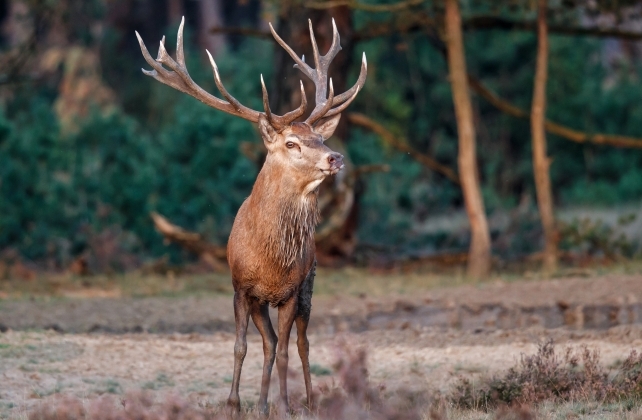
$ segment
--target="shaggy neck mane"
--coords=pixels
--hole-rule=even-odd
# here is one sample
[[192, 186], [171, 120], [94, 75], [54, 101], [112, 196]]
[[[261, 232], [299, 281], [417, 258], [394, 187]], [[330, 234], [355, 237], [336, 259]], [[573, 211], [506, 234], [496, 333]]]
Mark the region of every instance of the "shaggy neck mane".
[[254, 209], [253, 219], [257, 228], [255, 230], [258, 241], [262, 242], [265, 252], [275, 263], [284, 268], [290, 267], [297, 259], [301, 259], [314, 243], [315, 228], [319, 221], [319, 213], [317, 203], [318, 194], [315, 192], [304, 194], [286, 174], [278, 168], [274, 168], [266, 162], [258, 176], [250, 198], [252, 202], [251, 208]]

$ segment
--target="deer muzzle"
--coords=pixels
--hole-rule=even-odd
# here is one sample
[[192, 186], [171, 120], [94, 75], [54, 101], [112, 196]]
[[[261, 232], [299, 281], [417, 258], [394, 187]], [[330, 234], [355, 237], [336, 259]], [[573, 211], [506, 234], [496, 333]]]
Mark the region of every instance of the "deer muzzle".
[[327, 159], [329, 166], [329, 172], [333, 175], [337, 173], [345, 166], [343, 162], [343, 155], [340, 155], [342, 154], [335, 152], [333, 152], [328, 155]]

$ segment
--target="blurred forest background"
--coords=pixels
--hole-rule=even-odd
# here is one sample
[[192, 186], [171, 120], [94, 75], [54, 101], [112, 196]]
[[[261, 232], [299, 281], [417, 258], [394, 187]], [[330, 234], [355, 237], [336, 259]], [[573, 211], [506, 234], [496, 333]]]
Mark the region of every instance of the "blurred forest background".
[[[39, 271], [93, 273], [148, 269], [205, 261], [209, 267], [222, 268], [226, 241], [237, 209], [248, 195], [266, 153], [254, 125], [208, 107], [141, 74], [146, 67], [133, 31], [138, 31], [154, 55], [156, 44], [164, 34], [171, 54], [181, 16], [185, 15], [187, 65], [193, 78], [209, 92], [217, 92], [204, 49], [212, 51], [227, 89], [245, 105], [262, 110], [259, 75], [264, 74], [275, 110], [291, 109], [300, 78], [291, 60], [269, 35], [269, 21], [297, 53], [312, 56], [306, 19], [313, 21], [322, 54], [328, 48], [333, 17], [340, 31], [343, 50], [332, 65], [336, 91], [343, 91], [355, 82], [364, 50], [368, 59], [368, 81], [346, 113], [331, 145], [349, 158], [348, 168], [323, 186], [321, 201], [323, 220], [317, 238], [320, 262], [330, 265], [350, 263], [385, 268], [402, 263], [428, 261], [465, 264], [471, 243], [470, 206], [477, 180], [483, 221], [472, 225], [480, 233], [477, 274], [485, 275], [491, 262], [499, 269], [527, 261], [555, 269], [559, 257], [565, 265], [637, 257], [641, 253], [642, 221], [638, 220], [642, 191], [642, 6], [633, 1], [561, 0], [462, 0], [326, 0], [0, 0], [0, 277], [30, 276]], [[549, 201], [535, 188], [534, 161], [540, 172], [550, 174]], [[538, 205], [551, 207], [555, 218], [545, 235]], [[536, 68], [549, 69], [543, 85], [545, 96], [535, 94]], [[462, 30], [466, 65], [457, 60], [456, 27]], [[533, 155], [533, 142], [546, 128], [545, 149]], [[463, 141], [473, 140], [473, 156], [461, 156]], [[471, 138], [461, 138], [467, 117], [474, 128]], [[454, 103], [463, 98], [463, 111], [455, 113]], [[464, 95], [472, 101], [467, 115]]]

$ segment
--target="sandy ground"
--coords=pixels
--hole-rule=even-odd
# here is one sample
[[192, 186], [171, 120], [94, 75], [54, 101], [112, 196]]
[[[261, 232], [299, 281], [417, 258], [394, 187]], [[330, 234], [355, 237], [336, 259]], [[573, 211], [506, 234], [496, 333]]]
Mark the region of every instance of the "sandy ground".
[[[121, 395], [129, 390], [145, 389], [158, 393], [176, 393], [202, 405], [216, 404], [225, 399], [229, 391], [232, 367], [233, 335], [224, 332], [211, 335], [187, 334], [158, 335], [148, 334], [113, 335], [60, 334], [53, 332], [10, 332], [0, 335], [0, 418], [25, 418], [30, 408], [43, 401], [65, 394], [88, 398], [108, 393]], [[536, 343], [548, 337], [553, 337], [561, 348], [587, 346], [600, 351], [602, 362], [608, 366], [624, 359], [633, 348], [642, 349], [642, 328], [620, 327], [608, 331], [579, 333], [566, 330], [547, 330], [536, 328], [513, 331], [498, 331], [475, 333], [456, 331], [394, 331], [328, 335], [316, 334], [311, 336], [311, 363], [314, 371], [313, 386], [332, 385], [336, 379], [330, 372], [344, 342], [367, 349], [370, 380], [375, 384], [384, 384], [387, 390], [406, 389], [447, 392], [458, 377], [494, 373], [514, 365], [522, 355], [536, 352]], [[241, 384], [241, 397], [247, 404], [257, 401], [263, 356], [259, 336], [249, 337]], [[303, 389], [296, 349], [293, 341], [290, 346], [290, 389], [294, 395]], [[275, 372], [270, 393], [271, 400], [278, 391]]]

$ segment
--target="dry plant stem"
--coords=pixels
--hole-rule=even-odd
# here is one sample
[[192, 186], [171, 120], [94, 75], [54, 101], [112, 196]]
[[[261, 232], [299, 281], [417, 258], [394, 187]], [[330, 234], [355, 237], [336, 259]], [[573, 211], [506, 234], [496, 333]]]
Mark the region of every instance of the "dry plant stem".
[[405, 139], [397, 137], [383, 126], [364, 115], [360, 113], [349, 113], [348, 119], [351, 123], [367, 129], [378, 135], [389, 144], [396, 149], [402, 152], [407, 153], [415, 160], [436, 172], [441, 174], [455, 184], [460, 186], [460, 181], [455, 171], [448, 167], [440, 163], [433, 158], [423, 153], [419, 152], [409, 145]]
[[553, 207], [553, 200], [549, 170], [551, 161], [547, 156], [546, 134], [545, 130], [546, 96], [548, 56], [548, 41], [546, 17], [547, 0], [539, 0], [538, 7], [538, 30], [537, 34], [538, 40], [535, 78], [533, 98], [531, 110], [531, 122], [533, 157], [533, 166], [538, 207], [545, 238], [545, 245], [543, 259], [544, 270], [549, 273], [554, 272], [557, 267], [557, 238]]
[[458, 161], [460, 177], [465, 204], [471, 228], [471, 241], [467, 272], [470, 277], [481, 278], [489, 274], [491, 266], [491, 250], [489, 230], [477, 175], [476, 144], [472, 107], [468, 89], [468, 82], [464, 52], [462, 27], [458, 0], [445, 0], [445, 11], [446, 43], [448, 54], [448, 63], [459, 138], [459, 152]]

